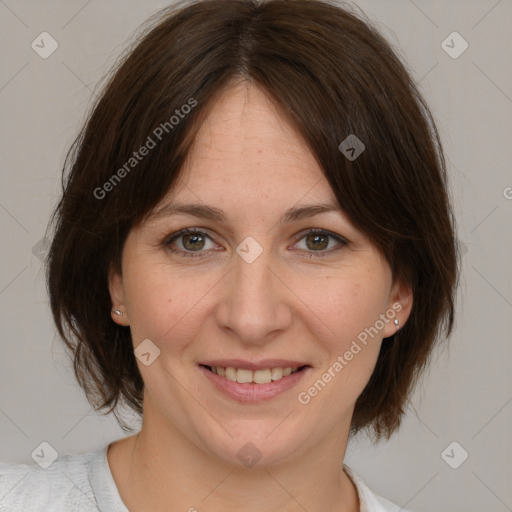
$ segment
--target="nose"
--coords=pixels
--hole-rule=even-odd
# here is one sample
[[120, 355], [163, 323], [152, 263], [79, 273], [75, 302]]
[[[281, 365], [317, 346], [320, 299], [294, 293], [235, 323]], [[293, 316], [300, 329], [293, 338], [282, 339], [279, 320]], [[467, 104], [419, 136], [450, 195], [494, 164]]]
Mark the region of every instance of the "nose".
[[221, 299], [216, 311], [217, 323], [220, 328], [236, 336], [239, 341], [248, 345], [263, 345], [273, 339], [280, 332], [284, 332], [291, 323], [293, 315], [290, 300], [293, 295], [288, 289], [283, 279], [279, 274], [279, 267], [273, 259], [272, 251], [264, 250], [257, 259], [249, 263], [237, 254], [234, 255], [233, 269], [223, 279]]

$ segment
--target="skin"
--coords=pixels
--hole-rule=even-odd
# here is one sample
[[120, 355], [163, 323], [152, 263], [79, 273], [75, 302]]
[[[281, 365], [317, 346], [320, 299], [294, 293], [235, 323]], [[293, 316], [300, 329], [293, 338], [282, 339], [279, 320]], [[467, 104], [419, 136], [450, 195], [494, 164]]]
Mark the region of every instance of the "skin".
[[[303, 139], [260, 88], [247, 82], [238, 82], [223, 90], [196, 139], [177, 186], [162, 203], [202, 203], [225, 210], [226, 223], [182, 214], [149, 220], [129, 233], [123, 252], [122, 275], [111, 272], [109, 286], [113, 306], [124, 312], [112, 320], [131, 329], [134, 348], [148, 338], [159, 348], [160, 354], [148, 367], [136, 359], [145, 384], [143, 425], [138, 434], [110, 444], [107, 457], [121, 497], [131, 511], [205, 510], [216, 511], [359, 511], [359, 502], [355, 486], [342, 468], [355, 402], [372, 374], [382, 341], [397, 330], [391, 320], [306, 406], [298, 402], [297, 394], [310, 388], [362, 332], [399, 301], [403, 309], [396, 316], [403, 326], [413, 305], [410, 287], [393, 281], [389, 265], [373, 245], [339, 209], [291, 222], [281, 222], [282, 213], [294, 206], [328, 202], [338, 206], [332, 190]], [[242, 405], [217, 391], [196, 366], [202, 360], [228, 357], [245, 359], [286, 358], [307, 362], [313, 369], [297, 386], [267, 401]], [[264, 249], [261, 255], [249, 264], [236, 253], [237, 246], [249, 235]], [[198, 240], [185, 235], [173, 241], [171, 247], [196, 258], [171, 252], [164, 240], [182, 228], [200, 229], [208, 236]], [[248, 468], [237, 457], [238, 450], [250, 441], [262, 455], [256, 466]], [[327, 230], [349, 241], [345, 244], [323, 234], [319, 248], [305, 232], [312, 227]]]

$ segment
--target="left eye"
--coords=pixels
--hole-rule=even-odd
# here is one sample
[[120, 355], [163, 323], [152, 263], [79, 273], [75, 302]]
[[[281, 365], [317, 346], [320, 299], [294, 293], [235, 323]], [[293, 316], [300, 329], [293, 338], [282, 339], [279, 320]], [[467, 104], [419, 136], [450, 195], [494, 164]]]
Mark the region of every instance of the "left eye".
[[[335, 248], [337, 244], [346, 245], [346, 242], [340, 237], [336, 235], [323, 231], [319, 230], [320, 231], [311, 231], [305, 234], [299, 241], [300, 243], [303, 239], [305, 242], [305, 251], [310, 250], [314, 252], [321, 252], [320, 256], [321, 255], [332, 252], [333, 245]], [[330, 245], [330, 241], [334, 241], [334, 243]]]
[[[202, 256], [206, 251], [205, 249], [215, 249], [216, 245], [210, 236], [204, 232], [194, 229], [183, 229], [173, 234], [164, 241], [164, 245], [172, 252], [188, 257]], [[305, 247], [299, 247], [299, 252], [309, 252], [311, 257], [320, 257], [333, 252], [333, 247], [347, 245], [347, 243], [342, 237], [326, 231], [318, 229], [314, 229], [305, 233], [294, 245], [304, 240]], [[178, 248], [172, 246], [176, 241]], [[334, 240], [334, 244], [329, 242]], [[210, 247], [207, 246], [210, 242]]]

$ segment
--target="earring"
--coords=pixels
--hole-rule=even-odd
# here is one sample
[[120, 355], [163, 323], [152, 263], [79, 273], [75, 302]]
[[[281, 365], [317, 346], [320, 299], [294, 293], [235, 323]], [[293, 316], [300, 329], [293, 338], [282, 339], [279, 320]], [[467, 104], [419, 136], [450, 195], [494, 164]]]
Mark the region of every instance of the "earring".
[[398, 319], [394, 319], [394, 321], [393, 321], [398, 331], [399, 327], [399, 321]]
[[123, 314], [123, 312], [117, 309], [113, 309], [112, 312], [118, 315], [122, 316]]

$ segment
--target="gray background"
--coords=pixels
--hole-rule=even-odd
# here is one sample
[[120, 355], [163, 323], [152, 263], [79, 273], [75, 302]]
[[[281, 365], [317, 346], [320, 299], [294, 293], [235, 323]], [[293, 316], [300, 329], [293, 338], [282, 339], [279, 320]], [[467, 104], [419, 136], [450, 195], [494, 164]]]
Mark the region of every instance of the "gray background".
[[[511, 0], [434, 1], [418, 0], [361, 0], [356, 2], [377, 24], [407, 63], [432, 109], [445, 146], [461, 244], [464, 254], [456, 330], [445, 349], [437, 352], [430, 369], [415, 392], [402, 429], [388, 442], [373, 446], [363, 437], [350, 443], [346, 463], [358, 472], [373, 490], [410, 509], [420, 511], [512, 511], [512, 383], [511, 370], [512, 287], [511, 256], [512, 175], [510, 171], [512, 132]], [[0, 461], [33, 463], [30, 454], [43, 441], [48, 441], [60, 454], [89, 452], [125, 435], [112, 418], [93, 412], [76, 383], [61, 341], [55, 334], [47, 299], [38, 243], [44, 235], [48, 219], [60, 191], [60, 173], [66, 152], [93, 99], [99, 79], [105, 74], [141, 23], [168, 1], [78, 0], [68, 1], [0, 0], [0, 101], [1, 117], [0, 226], [1, 232], [0, 301], [1, 348], [0, 367]], [[48, 59], [42, 59], [30, 46], [42, 31], [48, 31], [60, 46]], [[469, 43], [469, 48], [455, 60], [444, 51], [440, 43], [455, 30]], [[453, 440], [461, 445], [448, 453], [452, 464], [460, 459], [463, 448], [470, 455], [458, 469], [452, 469], [440, 455]]]

